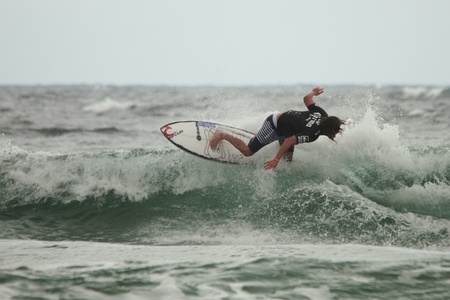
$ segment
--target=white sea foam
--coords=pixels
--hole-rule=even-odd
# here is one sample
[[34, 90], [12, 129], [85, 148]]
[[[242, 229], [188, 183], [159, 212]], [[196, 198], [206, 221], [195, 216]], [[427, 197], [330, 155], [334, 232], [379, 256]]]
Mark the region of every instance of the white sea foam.
[[97, 113], [101, 113], [106, 112], [112, 110], [121, 110], [133, 108], [133, 107], [137, 105], [135, 103], [130, 101], [122, 102], [116, 101], [109, 98], [104, 99], [106, 100], [89, 105], [83, 107], [83, 110]]
[[433, 88], [423, 87], [404, 87], [402, 91], [402, 98], [407, 99], [413, 98], [417, 98], [434, 99], [440, 96], [444, 88], [432, 87]]

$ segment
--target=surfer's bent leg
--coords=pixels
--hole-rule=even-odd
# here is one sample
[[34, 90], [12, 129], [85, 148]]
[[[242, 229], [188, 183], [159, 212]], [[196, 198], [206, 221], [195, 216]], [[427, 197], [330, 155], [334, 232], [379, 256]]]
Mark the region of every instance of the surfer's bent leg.
[[215, 150], [221, 140], [225, 140], [229, 142], [245, 156], [251, 156], [254, 154], [247, 145], [243, 141], [238, 138], [231, 135], [223, 132], [219, 130], [217, 130], [213, 136], [210, 142], [210, 145], [213, 150]]
[[254, 137], [249, 141], [248, 146], [240, 139], [226, 133], [217, 130], [210, 141], [210, 145], [213, 150], [216, 149], [220, 141], [224, 139], [231, 143], [235, 147], [245, 156], [251, 156], [262, 148], [270, 143], [280, 139], [280, 138], [276, 132], [276, 129], [273, 123], [273, 117], [271, 114], [264, 122], [262, 126]]

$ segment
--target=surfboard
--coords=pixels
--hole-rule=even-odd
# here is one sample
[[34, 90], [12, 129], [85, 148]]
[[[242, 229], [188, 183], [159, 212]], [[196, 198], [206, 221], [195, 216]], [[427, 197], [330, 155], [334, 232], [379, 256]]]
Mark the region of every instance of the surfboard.
[[212, 122], [200, 121], [177, 121], [165, 125], [160, 128], [162, 134], [172, 143], [179, 148], [189, 153], [205, 159], [223, 163], [240, 164], [246, 164], [250, 162], [250, 158], [246, 157], [230, 143], [224, 140], [219, 143], [217, 149], [213, 150], [210, 146], [210, 141], [215, 132], [219, 129], [224, 132], [228, 133], [242, 140], [246, 143], [255, 135], [248, 131], [230, 126]]

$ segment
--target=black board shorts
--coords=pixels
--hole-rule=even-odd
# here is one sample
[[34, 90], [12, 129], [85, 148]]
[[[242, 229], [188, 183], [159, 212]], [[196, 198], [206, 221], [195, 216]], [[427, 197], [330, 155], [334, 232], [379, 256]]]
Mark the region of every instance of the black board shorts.
[[[253, 138], [249, 141], [248, 146], [251, 151], [255, 153], [265, 146], [277, 140], [281, 146], [285, 142], [286, 137], [279, 136], [276, 131], [276, 127], [273, 120], [277, 114], [273, 114], [266, 118], [262, 126]], [[294, 145], [288, 149], [288, 152], [294, 152]]]

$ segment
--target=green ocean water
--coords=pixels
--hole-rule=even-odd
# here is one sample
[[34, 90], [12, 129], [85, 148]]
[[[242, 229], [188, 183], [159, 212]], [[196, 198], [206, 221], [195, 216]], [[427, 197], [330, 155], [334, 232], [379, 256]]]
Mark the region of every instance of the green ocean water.
[[433, 87], [326, 87], [326, 93], [315, 101], [328, 112], [349, 120], [343, 136], [338, 136], [336, 144], [321, 138], [315, 143], [297, 146], [293, 163], [281, 163], [274, 173], [263, 170], [263, 162], [272, 156], [278, 146], [272, 145], [260, 153], [252, 166], [238, 166], [215, 163], [192, 156], [177, 149], [160, 134], [159, 127], [169, 122], [188, 119], [220, 122], [255, 132], [269, 113], [291, 109], [303, 109], [301, 99], [310, 86], [227, 88], [202, 87], [194, 88], [170, 87], [52, 86], [22, 87], [0, 87], [0, 279], [0, 293], [11, 299], [365, 299], [446, 299], [450, 293], [450, 163], [448, 130], [450, 105], [448, 89]]

